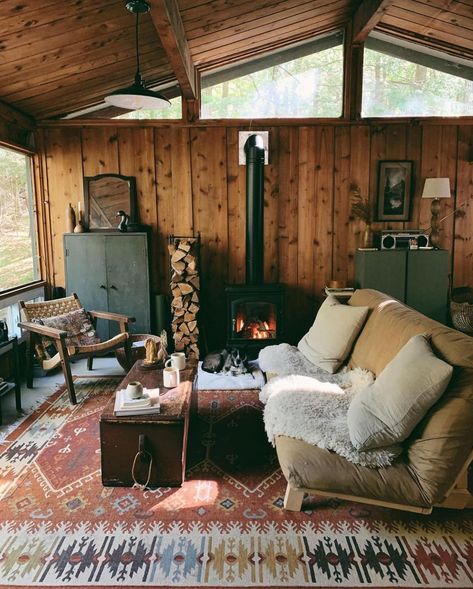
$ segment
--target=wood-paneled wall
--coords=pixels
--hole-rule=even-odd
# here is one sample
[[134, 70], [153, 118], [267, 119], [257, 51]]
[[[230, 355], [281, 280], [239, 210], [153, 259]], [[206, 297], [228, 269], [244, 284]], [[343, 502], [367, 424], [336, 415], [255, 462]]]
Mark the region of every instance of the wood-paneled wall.
[[[428, 228], [430, 223], [430, 201], [420, 199], [424, 177], [446, 176], [450, 178], [454, 198], [441, 201], [443, 217], [463, 205], [460, 212], [447, 218], [442, 224], [442, 246], [451, 251], [454, 285], [473, 285], [473, 166], [472, 162], [473, 127], [448, 124], [361, 123], [324, 125], [258, 127], [270, 133], [270, 164], [265, 167], [265, 281], [282, 281], [287, 287], [287, 338], [294, 343], [312, 321], [325, 283], [332, 278], [349, 282], [354, 278], [353, 258], [361, 239], [360, 223], [350, 218], [351, 186], [355, 185], [376, 202], [378, 160], [407, 159], [414, 161], [415, 183], [411, 221], [407, 224], [393, 224], [392, 228]], [[64, 266], [62, 238], [66, 205], [83, 199], [82, 176], [110, 172], [136, 176], [141, 221], [153, 227], [151, 266], [152, 288], [155, 293], [168, 293], [167, 236], [201, 234], [202, 246], [201, 253], [203, 316], [210, 346], [222, 345], [225, 335], [225, 309], [224, 288], [226, 284], [243, 282], [245, 277], [245, 168], [238, 165], [238, 131], [248, 127], [225, 126], [87, 127], [52, 127], [39, 130], [39, 143], [42, 147], [44, 199], [49, 205], [45, 231], [52, 245], [50, 255], [51, 283], [64, 286]], [[374, 228], [387, 228], [388, 224], [376, 224]]]

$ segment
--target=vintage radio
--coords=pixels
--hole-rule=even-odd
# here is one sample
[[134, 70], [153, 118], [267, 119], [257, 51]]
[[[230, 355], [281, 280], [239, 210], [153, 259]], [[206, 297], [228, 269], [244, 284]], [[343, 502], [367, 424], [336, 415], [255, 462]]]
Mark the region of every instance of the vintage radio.
[[429, 235], [421, 230], [408, 230], [404, 231], [394, 230], [385, 230], [381, 232], [380, 239], [380, 248], [384, 250], [397, 249], [414, 249], [428, 247], [430, 246], [429, 239]]

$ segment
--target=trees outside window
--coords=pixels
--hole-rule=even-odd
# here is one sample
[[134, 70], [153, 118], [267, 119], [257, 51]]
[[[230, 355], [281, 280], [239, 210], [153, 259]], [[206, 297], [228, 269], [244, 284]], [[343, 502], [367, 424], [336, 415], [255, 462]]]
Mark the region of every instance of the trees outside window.
[[0, 147], [0, 292], [15, 287], [24, 285], [39, 279], [39, 274], [36, 244], [35, 217], [33, 202], [31, 174], [31, 158], [25, 155], [6, 148]]
[[271, 118], [340, 117], [342, 113], [343, 81], [343, 44], [330, 48], [283, 63], [279, 63], [252, 73], [231, 79], [202, 89], [201, 94], [201, 117], [230, 119], [239, 118]]
[[444, 116], [473, 116], [473, 82], [423, 65], [367, 48], [364, 49], [362, 117]]

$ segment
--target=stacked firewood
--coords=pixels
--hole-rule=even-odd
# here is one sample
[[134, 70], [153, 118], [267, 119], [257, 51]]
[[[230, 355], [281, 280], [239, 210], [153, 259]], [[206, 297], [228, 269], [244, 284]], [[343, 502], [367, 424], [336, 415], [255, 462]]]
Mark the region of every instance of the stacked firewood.
[[171, 291], [172, 329], [175, 347], [175, 351], [184, 351], [188, 357], [199, 358], [199, 350], [198, 346], [199, 332], [197, 317], [200, 307], [199, 301], [200, 281], [198, 270], [198, 257], [199, 243], [197, 238], [171, 238], [168, 246], [171, 265]]

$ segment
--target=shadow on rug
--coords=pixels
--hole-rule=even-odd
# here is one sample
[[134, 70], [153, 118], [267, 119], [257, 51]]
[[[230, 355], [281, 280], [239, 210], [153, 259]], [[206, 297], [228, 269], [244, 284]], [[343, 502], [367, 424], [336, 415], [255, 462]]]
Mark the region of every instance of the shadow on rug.
[[471, 512], [436, 511], [432, 516], [418, 516], [397, 511], [313, 497], [302, 513], [286, 512], [282, 507], [285, 485], [274, 451], [265, 437], [258, 391], [199, 391], [197, 410], [191, 417], [187, 480], [181, 488], [160, 488], [143, 492], [132, 488], [104, 488], [100, 480], [99, 415], [119, 381], [115, 378], [80, 379], [75, 382], [80, 404], [70, 407], [64, 386], [14, 430], [0, 447], [0, 586], [85, 587], [141, 586], [158, 587], [378, 587], [394, 584], [400, 587], [472, 587], [473, 547]]

